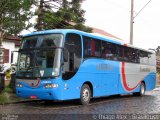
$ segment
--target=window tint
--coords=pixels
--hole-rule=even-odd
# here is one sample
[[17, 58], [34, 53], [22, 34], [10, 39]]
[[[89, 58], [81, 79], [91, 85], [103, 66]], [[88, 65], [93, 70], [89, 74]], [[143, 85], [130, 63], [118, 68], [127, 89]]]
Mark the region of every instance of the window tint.
[[118, 61], [122, 61], [123, 59], [123, 52], [122, 54], [123, 50], [123, 46], [121, 45], [116, 45], [117, 53], [117, 59]]
[[140, 63], [144, 64], [148, 64], [149, 62], [150, 54], [148, 52], [144, 51], [141, 50], [140, 53], [139, 57], [140, 59]]
[[93, 57], [101, 57], [101, 42], [102, 41], [98, 40], [91, 38], [87, 37], [83, 37], [84, 43], [84, 58]]
[[41, 35], [28, 37], [24, 37], [22, 43], [22, 47], [20, 48], [25, 49], [26, 49], [38, 47], [62, 47], [62, 42], [63, 36], [60, 34], [50, 34], [46, 35]]
[[100, 40], [88, 37], [83, 36], [84, 50], [84, 58], [86, 58], [93, 57], [106, 59], [111, 60], [121, 61], [122, 59], [122, 47], [123, 46], [119, 45], [105, 41]]
[[62, 36], [63, 35], [58, 34], [55, 34], [51, 35], [47, 35], [43, 36], [43, 39], [42, 37], [38, 38], [39, 42], [42, 38], [43, 41], [40, 46], [41, 47], [50, 47], [61, 46], [62, 42], [61, 44]]
[[104, 58], [110, 60], [117, 60], [115, 61], [119, 60], [118, 61], [121, 60], [122, 60], [122, 47], [119, 45], [112, 43], [104, 41], [102, 41], [102, 48], [101, 46], [102, 52], [102, 58]]
[[81, 63], [82, 48], [81, 41], [81, 37], [77, 34], [70, 33], [66, 35], [66, 39], [64, 47], [64, 53], [63, 51], [64, 58], [63, 73], [62, 78], [65, 80], [67, 80], [71, 78], [75, 75], [79, 68]]
[[89, 37], [83, 36], [84, 50], [84, 56], [85, 60], [87, 58], [93, 57], [98, 58], [102, 58], [108, 60], [119, 61], [123, 61], [132, 63], [136, 63], [149, 64], [150, 59], [151, 57], [151, 53], [141, 50], [139, 50], [135, 48], [128, 47], [126, 46], [120, 45], [106, 41], [101, 40]]
[[65, 49], [69, 52], [71, 60], [72, 59], [74, 59], [73, 67], [69, 69], [78, 70], [79, 66], [80, 66], [81, 58], [82, 51], [81, 46], [81, 39], [79, 35], [75, 34], [67, 34], [66, 39], [65, 45]]
[[124, 48], [124, 61], [128, 62], [139, 63], [139, 50], [133, 48], [125, 47]]

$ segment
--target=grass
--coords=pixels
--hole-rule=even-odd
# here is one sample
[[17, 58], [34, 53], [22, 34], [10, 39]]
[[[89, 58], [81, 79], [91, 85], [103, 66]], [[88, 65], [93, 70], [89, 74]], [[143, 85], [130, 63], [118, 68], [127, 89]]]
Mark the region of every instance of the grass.
[[0, 104], [5, 104], [9, 103], [18, 102], [24, 100], [25, 100], [25, 99], [17, 97], [15, 93], [13, 93], [13, 89], [8, 86], [6, 87], [5, 88], [0, 95]]
[[11, 93], [13, 93], [13, 89], [7, 86], [6, 88], [5, 86], [4, 92]]
[[2, 92], [2, 94], [0, 94], [0, 104], [3, 104], [11, 102], [9, 96], [9, 94], [5, 92]]

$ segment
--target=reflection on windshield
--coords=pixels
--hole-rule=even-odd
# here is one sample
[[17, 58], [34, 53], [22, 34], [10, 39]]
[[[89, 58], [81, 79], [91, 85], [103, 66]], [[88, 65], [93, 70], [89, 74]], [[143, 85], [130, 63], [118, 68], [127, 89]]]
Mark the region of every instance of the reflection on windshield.
[[27, 52], [25, 51], [20, 53], [19, 60], [19, 73], [20, 71], [19, 75], [27, 77], [43, 77], [52, 76], [53, 66], [54, 58], [55, 54], [55, 50], [39, 50], [33, 51], [34, 50]]
[[37, 48], [42, 47], [62, 47], [62, 37], [64, 37], [60, 34], [48, 34], [50, 35], [45, 35], [33, 36], [24, 38], [24, 40], [23, 40], [21, 49]]
[[48, 35], [45, 35], [35, 36], [24, 38], [24, 40], [22, 42], [22, 46], [19, 54], [18, 67], [17, 73], [17, 77], [22, 78], [24, 77], [29, 78], [46, 77], [50, 77], [58, 75], [58, 74], [55, 73], [60, 71], [53, 71], [55, 70], [59, 70], [60, 66], [61, 51], [62, 41], [62, 35], [58, 34], [52, 34]]

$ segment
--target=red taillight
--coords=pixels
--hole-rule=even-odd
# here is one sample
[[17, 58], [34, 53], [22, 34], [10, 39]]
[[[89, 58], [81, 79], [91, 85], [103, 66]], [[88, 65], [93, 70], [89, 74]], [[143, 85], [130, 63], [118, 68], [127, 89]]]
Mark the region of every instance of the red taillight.
[[30, 96], [30, 99], [37, 99], [37, 96]]

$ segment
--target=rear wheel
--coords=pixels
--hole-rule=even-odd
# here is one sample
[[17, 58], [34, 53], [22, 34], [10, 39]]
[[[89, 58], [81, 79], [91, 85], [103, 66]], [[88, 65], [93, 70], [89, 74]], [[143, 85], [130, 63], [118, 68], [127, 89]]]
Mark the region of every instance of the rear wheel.
[[81, 89], [80, 98], [80, 102], [82, 105], [86, 105], [89, 104], [91, 97], [91, 90], [89, 86], [90, 85], [84, 84]]
[[134, 93], [134, 95], [141, 96], [145, 95], [145, 85], [143, 81], [140, 86], [140, 91], [136, 93]]

